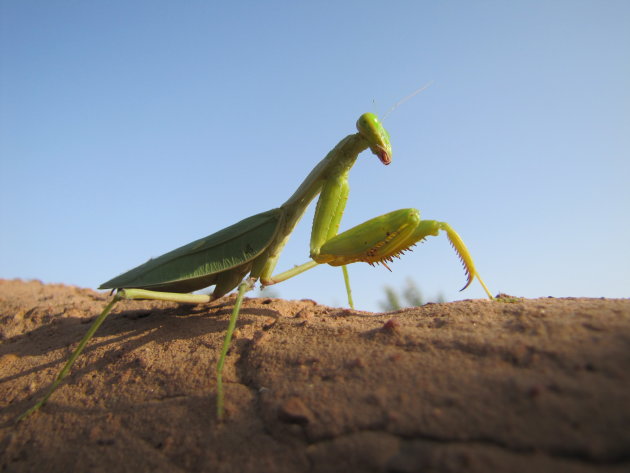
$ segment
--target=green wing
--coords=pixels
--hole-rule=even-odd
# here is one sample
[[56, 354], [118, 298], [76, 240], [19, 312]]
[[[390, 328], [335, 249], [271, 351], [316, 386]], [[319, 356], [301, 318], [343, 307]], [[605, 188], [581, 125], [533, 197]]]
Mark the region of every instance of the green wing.
[[242, 266], [250, 262], [268, 247], [276, 233], [281, 213], [280, 208], [271, 210], [252, 216], [204, 238], [195, 241], [147, 262], [102, 284], [99, 289], [139, 288], [175, 292], [191, 292], [215, 284], [219, 273]]

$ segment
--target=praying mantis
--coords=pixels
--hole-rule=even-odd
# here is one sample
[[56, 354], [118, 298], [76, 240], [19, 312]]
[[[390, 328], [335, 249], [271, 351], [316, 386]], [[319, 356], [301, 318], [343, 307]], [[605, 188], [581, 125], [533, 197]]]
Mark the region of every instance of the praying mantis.
[[[476, 271], [472, 258], [462, 239], [448, 223], [421, 219], [417, 209], [400, 209], [369, 220], [338, 235], [339, 228], [349, 194], [348, 174], [360, 153], [368, 149], [385, 165], [391, 164], [392, 152], [389, 135], [375, 114], [366, 113], [360, 116], [356, 124], [358, 132], [345, 137], [317, 164], [287, 201], [277, 208], [251, 216], [233, 225], [153, 259], [102, 284], [98, 289], [112, 289], [113, 297], [90, 327], [42, 399], [17, 419], [22, 420], [42, 407], [69, 372], [74, 362], [117, 303], [125, 299], [146, 299], [199, 304], [216, 300], [236, 288], [237, 293], [216, 370], [216, 415], [220, 420], [224, 414], [223, 368], [245, 293], [259, 280], [263, 287], [279, 283], [321, 264], [342, 267], [350, 306], [353, 307], [346, 265], [358, 262], [385, 265], [428, 236], [436, 236], [443, 230], [463, 264], [467, 276], [466, 289], [476, 277], [491, 300], [492, 294]], [[310, 242], [310, 261], [278, 274], [273, 273], [284, 246], [309, 205], [318, 195]], [[191, 294], [195, 291], [214, 285], [213, 294]]]

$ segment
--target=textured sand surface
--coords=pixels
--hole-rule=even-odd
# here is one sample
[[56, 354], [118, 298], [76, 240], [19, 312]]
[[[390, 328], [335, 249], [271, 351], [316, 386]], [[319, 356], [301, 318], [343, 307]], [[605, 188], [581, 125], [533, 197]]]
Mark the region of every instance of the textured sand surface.
[[41, 396], [108, 298], [89, 289], [35, 282], [0, 281], [0, 468], [4, 471], [200, 472], [205, 471], [277, 472], [311, 471], [432, 472], [488, 471], [543, 472], [630, 471], [630, 299], [542, 299], [499, 302], [476, 300], [423, 306], [391, 313], [377, 314], [321, 306], [311, 301], [246, 299], [226, 366], [226, 420], [220, 424], [214, 417], [215, 389], [214, 373], [233, 299], [226, 298], [203, 307], [151, 302], [121, 302], [98, 332], [65, 381], [42, 410], [16, 426], [13, 420]]

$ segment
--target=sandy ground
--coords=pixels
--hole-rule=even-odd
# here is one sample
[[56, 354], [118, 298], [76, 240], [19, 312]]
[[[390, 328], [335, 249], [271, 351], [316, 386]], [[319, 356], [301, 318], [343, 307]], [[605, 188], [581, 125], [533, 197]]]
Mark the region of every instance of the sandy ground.
[[376, 314], [321, 306], [309, 300], [246, 299], [226, 367], [226, 419], [216, 421], [214, 371], [233, 299], [227, 298], [203, 307], [150, 302], [121, 302], [75, 365], [71, 374], [42, 410], [16, 426], [14, 419], [40, 397], [108, 298], [105, 294], [70, 286], [0, 280], [0, 471], [182, 472], [215, 471], [265, 472], [336, 471], [396, 472], [437, 472], [561, 472], [630, 471], [630, 301], [586, 298], [518, 300], [503, 302], [473, 300], [424, 306], [390, 313]]

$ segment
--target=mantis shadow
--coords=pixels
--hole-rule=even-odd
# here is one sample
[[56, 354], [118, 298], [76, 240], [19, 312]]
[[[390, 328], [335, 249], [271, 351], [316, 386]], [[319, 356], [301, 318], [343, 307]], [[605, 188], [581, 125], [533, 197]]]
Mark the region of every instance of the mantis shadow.
[[[131, 353], [152, 342], [162, 346], [173, 342], [198, 338], [200, 345], [219, 351], [221, 346], [212, 335], [225, 332], [232, 309], [232, 300], [205, 305], [180, 304], [173, 307], [141, 309], [126, 309], [121, 301], [122, 310], [113, 312], [92, 338], [62, 384], [74, 384], [88, 373], [101, 370], [126, 354]], [[95, 318], [68, 317], [56, 319], [27, 333], [9, 338], [0, 347], [0, 357], [11, 363], [12, 355], [18, 359], [25, 357], [47, 357], [48, 353], [63, 350], [61, 357], [0, 378], [0, 384], [15, 381], [27, 376], [47, 371], [51, 372], [49, 383], [43, 380], [40, 374], [37, 390], [24, 399], [10, 404], [17, 411], [30, 404], [44, 394], [78, 342], [84, 335]], [[237, 326], [242, 327], [253, 324], [259, 316], [276, 318], [279, 314], [271, 309], [249, 307], [244, 306]], [[97, 359], [87, 362], [92, 357], [86, 356], [96, 350], [114, 346]]]

